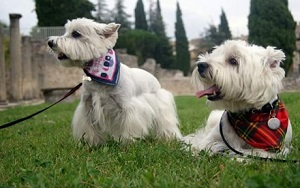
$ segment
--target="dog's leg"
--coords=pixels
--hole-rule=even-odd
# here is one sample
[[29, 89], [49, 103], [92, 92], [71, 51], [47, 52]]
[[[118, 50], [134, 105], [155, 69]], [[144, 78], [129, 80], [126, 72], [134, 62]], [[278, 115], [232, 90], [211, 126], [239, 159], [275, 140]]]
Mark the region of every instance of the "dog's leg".
[[[193, 151], [197, 152], [203, 150], [215, 153], [221, 152], [227, 149], [227, 147], [223, 141], [222, 140], [219, 130], [219, 126], [220, 120], [224, 111], [217, 110], [213, 110], [210, 114], [206, 122], [204, 127], [200, 128], [197, 132], [186, 136], [182, 138], [182, 141], [186, 144], [190, 146]], [[225, 128], [224, 132], [231, 132], [226, 130], [231, 128], [225, 125], [224, 130]]]
[[97, 128], [94, 124], [95, 124], [94, 117], [93, 118], [94, 111], [92, 101], [92, 96], [88, 94], [84, 91], [81, 97], [81, 100], [75, 111], [73, 118], [72, 123], [73, 136], [75, 140], [79, 141], [83, 139], [89, 143], [89, 145], [97, 145], [102, 144], [106, 141], [105, 137]]
[[203, 150], [212, 153], [217, 153], [223, 151], [227, 149], [226, 145], [223, 143], [220, 135], [218, 131], [218, 127], [216, 125], [214, 128], [206, 129], [206, 127], [201, 128], [195, 133], [186, 136], [182, 138], [182, 141], [188, 146], [187, 148], [192, 150], [192, 151], [196, 153]]
[[157, 91], [156, 96], [154, 99], [154, 101], [150, 102], [150, 104], [154, 110], [155, 112], [155, 122], [154, 132], [157, 138], [164, 138], [169, 139], [176, 138], [181, 139], [182, 137], [181, 133], [178, 127], [179, 124], [177, 114], [176, 108], [173, 96], [171, 93], [163, 89], [161, 89]]
[[116, 123], [112, 132], [113, 138], [118, 139], [124, 143], [128, 142], [133, 141], [137, 138], [142, 138], [148, 135], [149, 133], [149, 129], [150, 129], [153, 117], [153, 112], [151, 112], [151, 109], [148, 104], [143, 102], [140, 98], [136, 97], [132, 97], [132, 98], [128, 100], [124, 103], [122, 105], [122, 110], [113, 118]]
[[290, 121], [289, 119], [287, 131], [285, 136], [284, 143], [284, 147], [283, 152], [284, 154], [288, 154], [289, 153], [291, 148], [292, 132], [292, 126]]

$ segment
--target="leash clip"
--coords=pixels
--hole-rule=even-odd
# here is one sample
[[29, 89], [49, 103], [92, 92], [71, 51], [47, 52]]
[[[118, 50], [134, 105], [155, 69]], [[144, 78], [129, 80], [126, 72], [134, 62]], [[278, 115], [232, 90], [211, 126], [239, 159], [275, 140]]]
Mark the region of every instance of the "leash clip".
[[92, 81], [91, 77], [83, 75], [82, 81]]

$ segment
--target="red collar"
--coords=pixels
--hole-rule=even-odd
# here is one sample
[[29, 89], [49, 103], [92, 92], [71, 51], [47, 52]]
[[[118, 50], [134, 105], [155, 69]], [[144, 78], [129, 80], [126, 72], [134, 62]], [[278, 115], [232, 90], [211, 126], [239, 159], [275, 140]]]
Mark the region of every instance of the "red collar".
[[[244, 140], [247, 143], [253, 147], [261, 149], [268, 151], [278, 152], [282, 149], [283, 143], [287, 129], [289, 120], [288, 119], [288, 114], [286, 109], [282, 101], [278, 99], [272, 110], [268, 112], [258, 112], [250, 113], [251, 112], [243, 113], [234, 113], [228, 112], [228, 119], [230, 123], [236, 132], [238, 136]], [[274, 114], [276, 118], [280, 121], [280, 125], [277, 129], [273, 130], [269, 128], [268, 124], [268, 120], [271, 118], [271, 114]]]

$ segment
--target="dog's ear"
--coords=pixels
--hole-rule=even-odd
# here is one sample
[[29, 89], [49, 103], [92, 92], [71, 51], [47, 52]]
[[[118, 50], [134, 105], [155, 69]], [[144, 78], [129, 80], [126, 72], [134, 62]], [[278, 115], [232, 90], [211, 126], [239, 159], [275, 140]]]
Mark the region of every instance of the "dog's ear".
[[276, 47], [272, 47], [268, 46], [266, 49], [266, 65], [268, 65], [271, 69], [274, 68], [279, 67], [281, 62], [285, 60], [285, 55], [282, 50], [276, 49], [274, 48]]
[[103, 29], [103, 34], [105, 38], [108, 38], [116, 32], [117, 32], [120, 27], [120, 24], [110, 23], [106, 25]]

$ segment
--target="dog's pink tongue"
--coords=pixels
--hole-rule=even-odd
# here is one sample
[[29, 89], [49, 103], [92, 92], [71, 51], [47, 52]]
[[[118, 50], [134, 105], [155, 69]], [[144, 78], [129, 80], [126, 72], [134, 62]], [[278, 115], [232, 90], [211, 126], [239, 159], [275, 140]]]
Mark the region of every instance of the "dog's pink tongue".
[[206, 95], [210, 95], [214, 93], [214, 92], [218, 92], [219, 90], [219, 88], [215, 85], [212, 86], [207, 89], [200, 91], [197, 92], [196, 95], [199, 99], [200, 98]]

